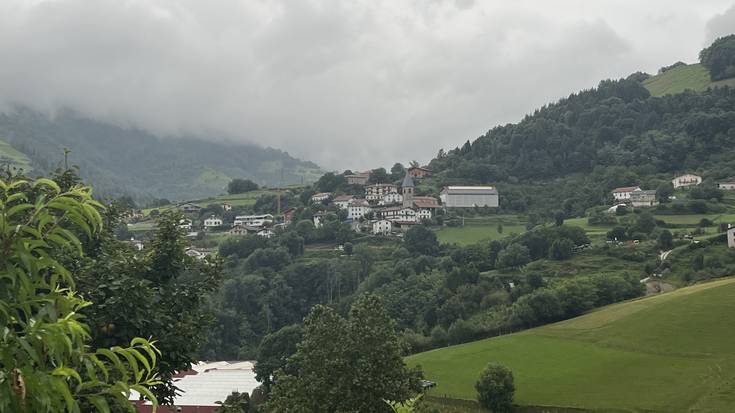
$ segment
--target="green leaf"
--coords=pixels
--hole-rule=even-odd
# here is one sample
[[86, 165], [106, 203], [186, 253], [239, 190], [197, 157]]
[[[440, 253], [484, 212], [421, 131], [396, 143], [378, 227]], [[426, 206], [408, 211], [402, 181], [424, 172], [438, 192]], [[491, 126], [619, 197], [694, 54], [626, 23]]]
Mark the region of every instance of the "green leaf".
[[92, 396], [88, 396], [88, 400], [94, 405], [98, 412], [105, 413], [110, 413], [110, 408], [107, 402], [104, 397], [97, 395], [90, 395]]

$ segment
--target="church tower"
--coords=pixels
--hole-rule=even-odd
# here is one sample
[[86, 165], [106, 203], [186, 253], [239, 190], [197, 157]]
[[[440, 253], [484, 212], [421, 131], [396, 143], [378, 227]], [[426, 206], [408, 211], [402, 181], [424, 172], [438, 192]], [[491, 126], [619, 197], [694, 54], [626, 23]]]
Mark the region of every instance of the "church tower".
[[413, 203], [415, 187], [413, 180], [407, 170], [402, 185], [403, 207], [413, 207]]

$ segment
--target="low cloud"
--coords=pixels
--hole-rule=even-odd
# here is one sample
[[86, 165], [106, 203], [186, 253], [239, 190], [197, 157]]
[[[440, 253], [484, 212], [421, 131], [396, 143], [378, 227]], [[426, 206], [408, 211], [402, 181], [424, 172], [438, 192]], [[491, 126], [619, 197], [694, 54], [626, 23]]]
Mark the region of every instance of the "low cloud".
[[363, 168], [431, 158], [440, 147], [453, 147], [478, 136], [496, 124], [515, 121], [537, 107], [609, 77], [622, 77], [636, 70], [652, 71], [678, 60], [695, 60], [704, 38], [733, 26], [734, 7], [724, 11], [731, 3], [715, 1], [703, 5], [682, 1], [618, 2], [572, 0], [556, 2], [517, 1], [513, 2], [363, 0], [351, 2], [320, 0], [293, 1], [105, 0], [6, 0], [0, 3], [0, 104], [23, 104], [48, 112], [65, 106], [97, 119], [144, 128], [161, 135], [198, 135], [208, 139], [239, 140], [272, 146], [330, 168]]

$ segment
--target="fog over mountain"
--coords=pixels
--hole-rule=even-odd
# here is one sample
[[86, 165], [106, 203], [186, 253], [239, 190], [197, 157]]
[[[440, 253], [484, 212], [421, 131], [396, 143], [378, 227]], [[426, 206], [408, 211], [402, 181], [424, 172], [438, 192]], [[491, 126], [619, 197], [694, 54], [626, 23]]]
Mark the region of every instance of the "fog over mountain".
[[284, 150], [327, 168], [366, 168], [414, 159], [426, 161], [441, 147], [453, 147], [499, 123], [512, 122], [542, 104], [596, 84], [601, 78], [621, 77], [638, 70], [654, 72], [665, 62], [696, 61], [699, 50], [719, 35], [730, 33], [735, 25], [735, 8], [731, 0], [695, 1], [479, 1], [409, 1], [371, 0], [344, 2], [321, 0], [304, 1], [90, 0], [7, 0], [0, 2], [0, 105], [22, 104], [50, 113], [66, 107], [98, 120], [142, 128], [160, 135], [193, 135], [251, 142]]

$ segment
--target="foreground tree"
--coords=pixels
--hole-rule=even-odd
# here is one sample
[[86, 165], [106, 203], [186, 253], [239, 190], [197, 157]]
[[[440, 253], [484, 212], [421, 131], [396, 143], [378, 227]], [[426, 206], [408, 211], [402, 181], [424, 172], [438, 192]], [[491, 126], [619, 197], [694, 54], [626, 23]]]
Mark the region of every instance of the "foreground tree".
[[81, 410], [109, 411], [113, 410], [136, 411], [128, 399], [132, 389], [157, 402], [147, 387], [158, 383], [155, 373], [157, 350], [149, 341], [134, 337], [127, 348], [116, 347], [94, 350], [90, 348], [90, 327], [81, 321], [80, 311], [91, 304], [76, 293], [74, 275], [56, 257], [63, 254], [81, 256], [83, 252], [82, 241], [90, 239], [102, 228], [101, 205], [92, 199], [91, 188], [72, 185], [64, 189], [53, 180], [41, 179], [32, 182], [12, 177], [9, 181], [0, 180], [0, 331], [5, 331], [0, 336], [0, 412], [77, 412]]
[[304, 337], [297, 347], [296, 353], [289, 359], [286, 369], [276, 374], [276, 381], [266, 410], [272, 412], [389, 412], [390, 408], [383, 400], [406, 401], [418, 391], [418, 373], [407, 368], [401, 357], [401, 348], [393, 321], [389, 318], [379, 298], [375, 296], [363, 296], [354, 303], [347, 320], [341, 317], [331, 308], [320, 305], [315, 306], [304, 322]]
[[[93, 343], [98, 346], [112, 346], [127, 342], [135, 336], [154, 336], [162, 353], [157, 368], [161, 381], [152, 389], [161, 404], [171, 404], [177, 390], [172, 379], [176, 372], [189, 369], [198, 359], [197, 355], [205, 340], [213, 318], [205, 304], [207, 295], [218, 288], [221, 278], [221, 261], [214, 259], [197, 260], [184, 254], [188, 243], [179, 224], [183, 217], [177, 212], [165, 212], [159, 217], [153, 239], [146, 246], [146, 253], [140, 253], [115, 240], [113, 234], [104, 232], [87, 243], [88, 257], [73, 263], [80, 269], [79, 289], [96, 304], [84, 309], [84, 313], [95, 328], [92, 335]], [[114, 211], [105, 218], [110, 222], [116, 222]]]
[[503, 365], [490, 363], [481, 374], [480, 378], [475, 385], [477, 392], [478, 401], [480, 405], [494, 413], [504, 413], [513, 411], [513, 400], [515, 389], [513, 376], [511, 371]]

